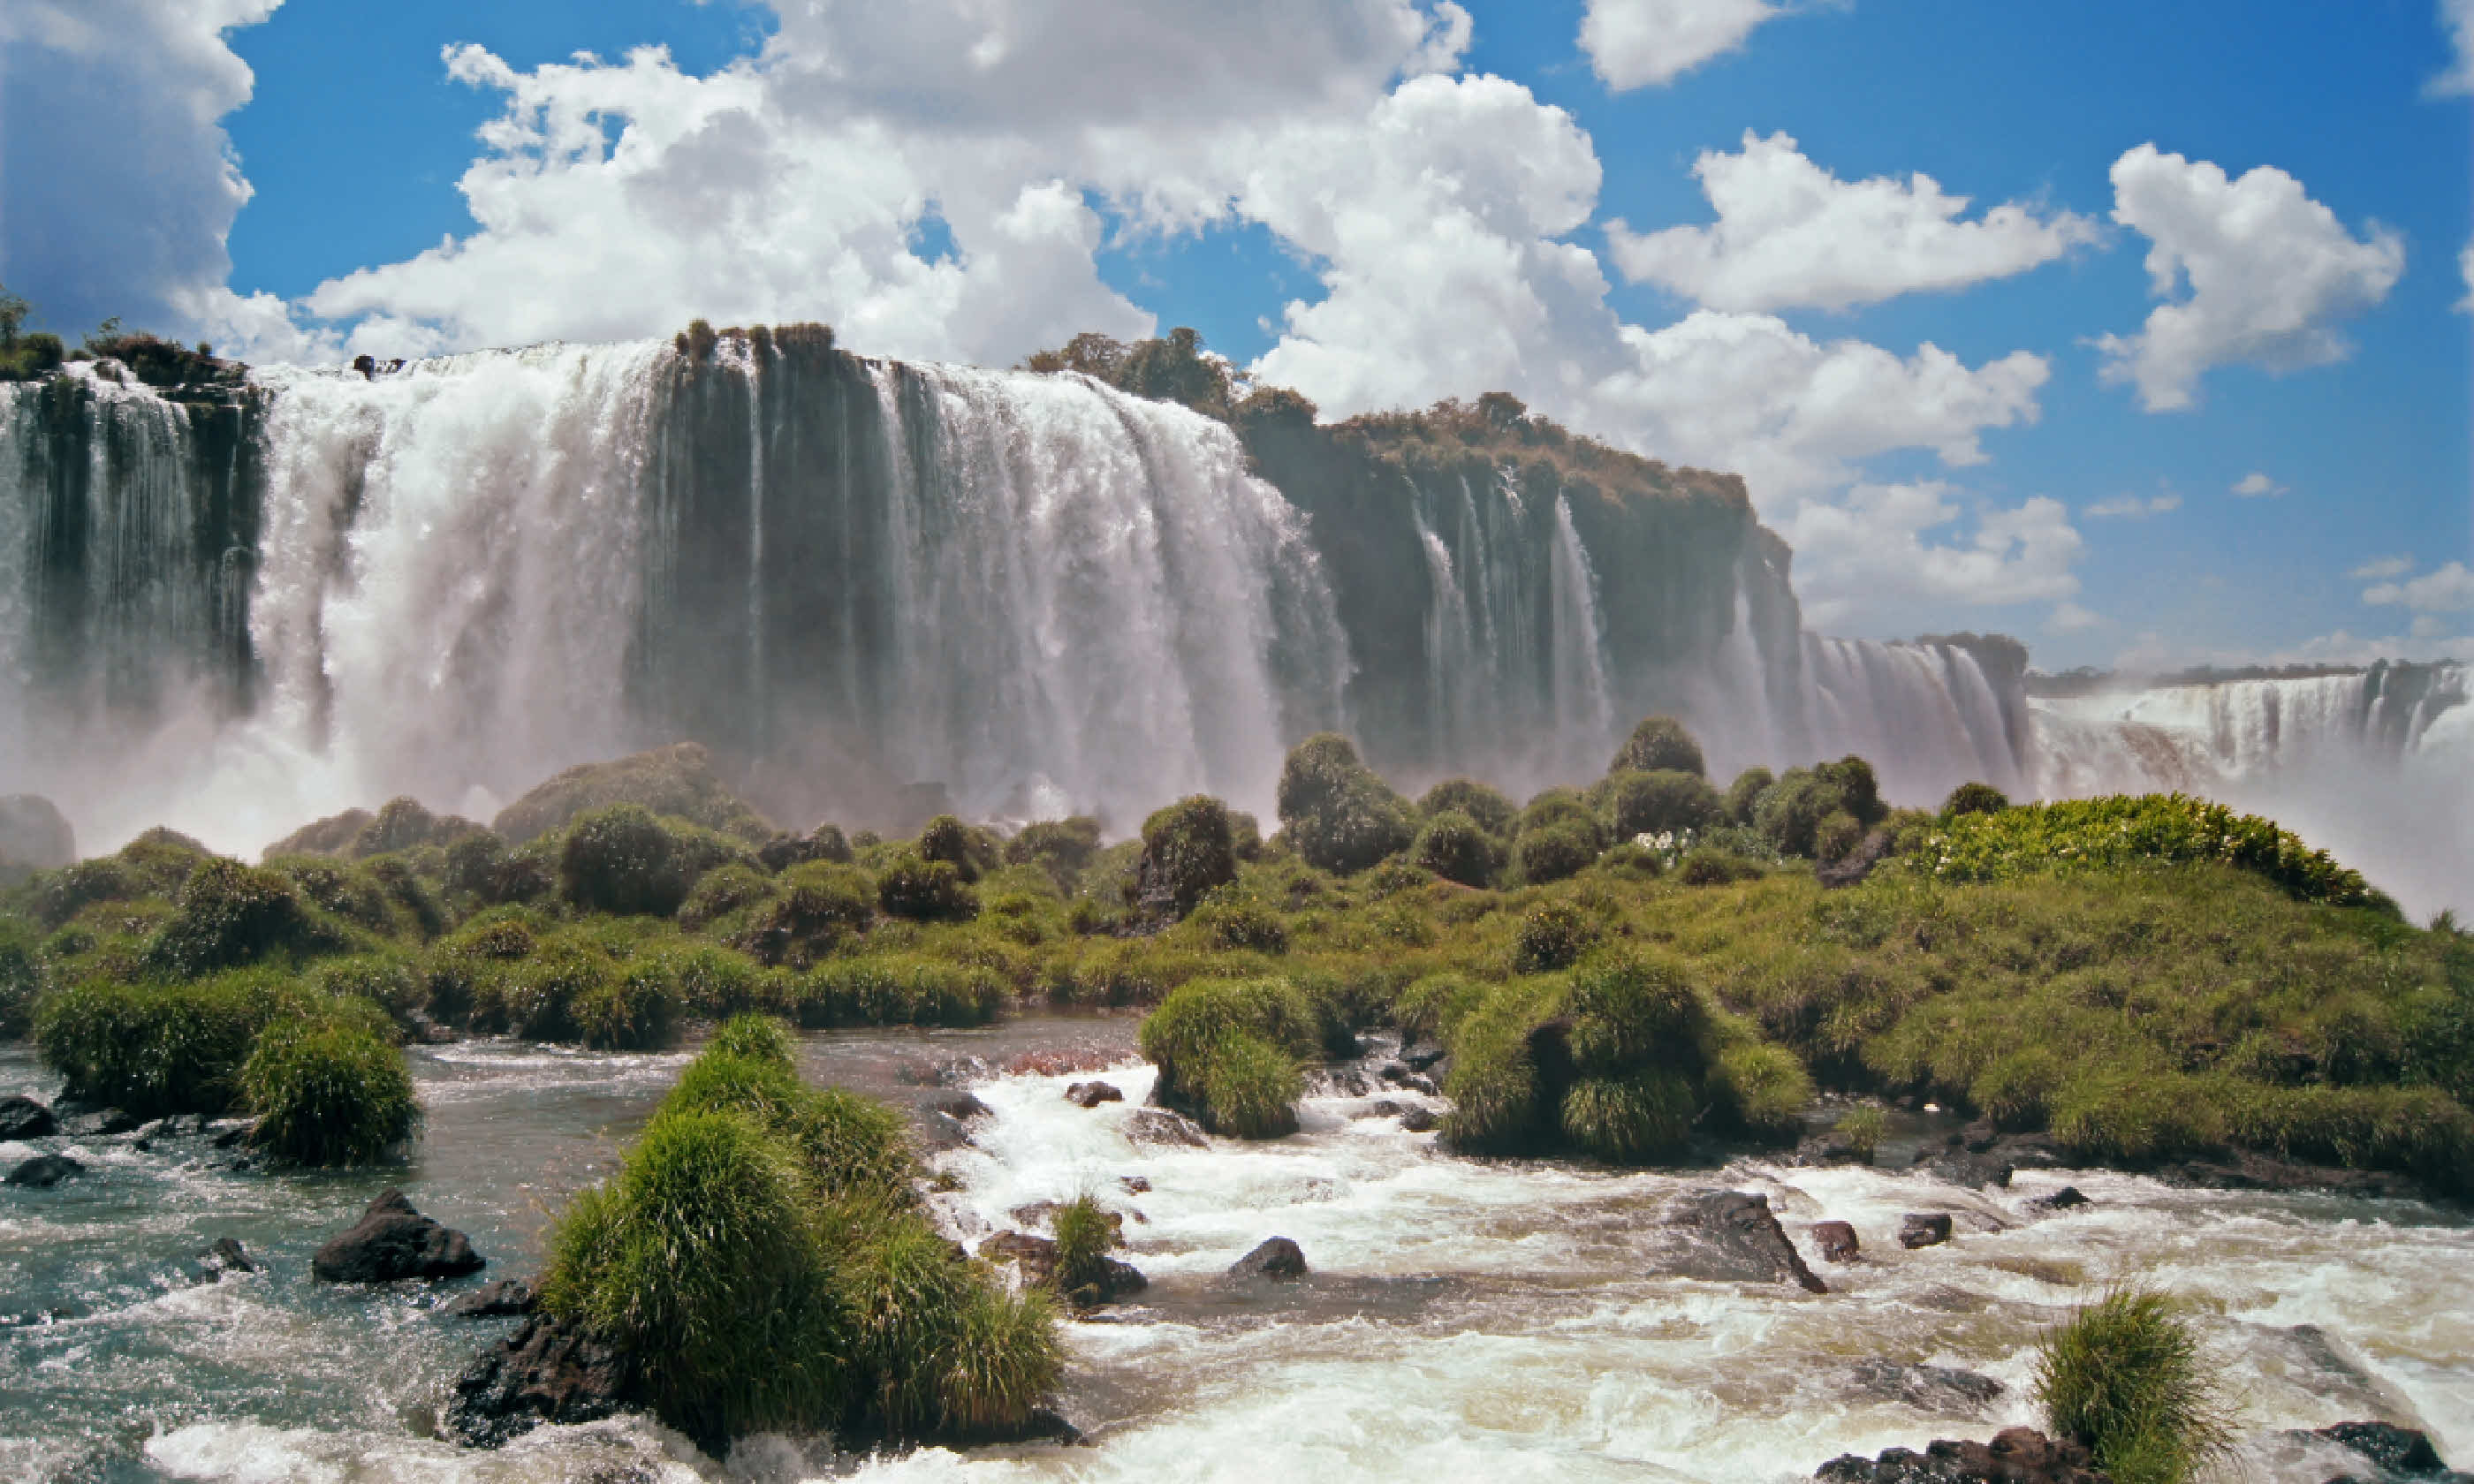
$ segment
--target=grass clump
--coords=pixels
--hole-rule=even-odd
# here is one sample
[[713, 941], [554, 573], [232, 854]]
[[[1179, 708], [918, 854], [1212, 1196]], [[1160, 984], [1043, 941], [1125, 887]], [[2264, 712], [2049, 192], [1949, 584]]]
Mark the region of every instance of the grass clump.
[[1490, 883], [1501, 863], [1502, 850], [1495, 838], [1470, 815], [1457, 810], [1443, 810], [1430, 815], [1415, 839], [1409, 856], [1414, 863], [1439, 876], [1465, 886], [1483, 888]]
[[1301, 859], [1319, 869], [1344, 874], [1364, 871], [1411, 843], [1414, 821], [1410, 805], [1361, 761], [1353, 744], [1340, 734], [1324, 732], [1306, 739], [1286, 755], [1275, 800], [1284, 837]]
[[1664, 769], [1654, 771], [1624, 771], [1612, 774], [1595, 789], [1610, 831], [1618, 839], [1702, 830], [1724, 817], [1725, 799], [1697, 773]]
[[878, 901], [886, 916], [922, 922], [960, 922], [978, 917], [979, 898], [955, 863], [904, 851], [887, 864], [877, 878]]
[[1517, 973], [1550, 972], [1571, 967], [1604, 934], [1602, 926], [1589, 913], [1568, 898], [1557, 898], [1539, 904], [1522, 919], [1514, 946], [1513, 967]]
[[748, 865], [751, 858], [732, 840], [683, 820], [664, 820], [637, 803], [615, 804], [576, 817], [559, 848], [558, 874], [562, 897], [572, 906], [590, 912], [667, 917], [678, 913], [706, 872], [730, 864]]
[[1467, 778], [1451, 778], [1433, 786], [1418, 802], [1419, 814], [1430, 820], [1445, 813], [1463, 814], [1491, 835], [1499, 837], [1509, 833], [1517, 811], [1510, 800], [1494, 787]]
[[1278, 977], [1245, 980], [1207, 979], [1191, 982], [1172, 993], [1145, 1021], [1139, 1036], [1144, 1056], [1158, 1065], [1157, 1094], [1162, 1104], [1193, 1113], [1207, 1129], [1243, 1137], [1272, 1137], [1295, 1130], [1294, 1104], [1302, 1093], [1301, 1062], [1317, 1054], [1326, 1039], [1323, 1014], [1295, 983]]
[[2097, 1466], [2121, 1484], [2186, 1484], [2226, 1456], [2231, 1443], [2230, 1407], [2195, 1336], [2169, 1298], [2151, 1290], [2127, 1285], [2111, 1290], [2041, 1337], [2032, 1388], [2053, 1432], [2088, 1448]]
[[1107, 1255], [1119, 1243], [1119, 1223], [1101, 1208], [1096, 1198], [1086, 1192], [1062, 1205], [1051, 1220], [1055, 1243], [1055, 1286], [1071, 1302], [1079, 1302], [1076, 1296], [1105, 1288]]
[[260, 1033], [238, 1079], [241, 1106], [257, 1118], [254, 1140], [280, 1161], [312, 1167], [372, 1163], [410, 1135], [420, 1112], [400, 1050], [365, 1025], [332, 1018], [277, 1022]]
[[874, 921], [875, 887], [865, 872], [854, 867], [818, 861], [796, 866], [782, 874], [772, 895], [749, 918], [737, 942], [750, 955], [765, 965], [804, 965], [826, 955], [865, 932]]
[[1851, 1149], [1856, 1152], [1867, 1163], [1877, 1157], [1881, 1143], [1888, 1134], [1888, 1119], [1885, 1111], [1878, 1106], [1867, 1104], [1852, 1109], [1838, 1118], [1833, 1125], [1833, 1132]]
[[1137, 872], [1137, 893], [1147, 910], [1181, 919], [1192, 913], [1209, 892], [1236, 881], [1238, 866], [1229, 812], [1220, 799], [1195, 794], [1149, 816], [1141, 830], [1142, 850]]

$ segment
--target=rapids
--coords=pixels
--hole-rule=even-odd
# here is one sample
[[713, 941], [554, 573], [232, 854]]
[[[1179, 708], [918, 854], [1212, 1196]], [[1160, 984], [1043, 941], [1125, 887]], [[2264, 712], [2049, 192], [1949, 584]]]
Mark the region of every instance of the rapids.
[[[530, 1274], [543, 1223], [569, 1190], [599, 1176], [676, 1072], [681, 1057], [604, 1057], [482, 1041], [411, 1051], [428, 1125], [409, 1168], [329, 1178], [220, 1174], [109, 1140], [85, 1140], [94, 1172], [44, 1195], [14, 1192], [0, 1212], [8, 1325], [0, 1334], [0, 1473], [12, 1478], [400, 1481], [797, 1479], [836, 1472], [884, 1480], [1643, 1479], [1751, 1484], [1801, 1479], [1827, 1458], [2034, 1420], [2025, 1386], [2037, 1329], [2108, 1280], [2135, 1276], [2187, 1298], [2242, 1407], [2244, 1461], [2268, 1484], [2321, 1484], [2346, 1457], [2282, 1432], [2373, 1415], [2426, 1428], [2454, 1461], [2474, 1454], [2474, 1309], [2462, 1301], [2474, 1240], [2467, 1216], [2413, 1202], [2189, 1191], [2108, 1173], [2024, 1173], [2011, 1190], [1979, 1193], [1882, 1170], [1784, 1168], [1758, 1161], [1677, 1174], [1456, 1159], [1350, 1097], [1310, 1097], [1296, 1137], [1195, 1150], [1130, 1144], [1121, 1127], [1151, 1083], [1129, 1050], [1131, 1019], [1025, 1019], [980, 1031], [831, 1033], [802, 1040], [803, 1070], [916, 1103], [958, 1063], [992, 1111], [971, 1147], [935, 1157], [960, 1183], [939, 1213], [966, 1240], [1007, 1224], [1011, 1207], [1090, 1191], [1127, 1213], [1131, 1258], [1153, 1281], [1139, 1303], [1071, 1327], [1065, 1406], [1093, 1443], [838, 1460], [821, 1440], [747, 1439], [720, 1465], [641, 1419], [536, 1431], [500, 1454], [471, 1454], [430, 1436], [430, 1417], [453, 1370], [506, 1322], [438, 1320], [428, 1293], [343, 1294], [307, 1282], [305, 1255], [385, 1183], [473, 1237], [496, 1277]], [[1811, 1222], [1853, 1221], [1867, 1260], [1821, 1270], [1833, 1293], [1675, 1277], [1662, 1209], [1681, 1192], [1716, 1184], [1764, 1192], [1809, 1257]], [[1128, 1101], [1085, 1112], [1060, 1097], [1068, 1076], [1002, 1072], [1021, 1050], [1062, 1047], [1107, 1059]], [[1296, 1286], [1240, 1289], [1218, 1275], [1270, 1234], [1297, 1239], [1316, 1271]], [[240, 1236], [266, 1271], [203, 1288], [175, 1285], [179, 1258], [223, 1233]], [[1892, 1235], [1908, 1210], [1953, 1210], [1960, 1233], [1949, 1246], [1905, 1253]], [[2088, 1210], [2032, 1221], [2025, 1202], [2068, 1181], [2095, 1199]], [[24, 1051], [0, 1051], [0, 1091], [49, 1090]], [[1920, 1365], [1971, 1372], [2004, 1388], [1985, 1400]], [[1895, 1130], [1885, 1165], [1938, 1128], [1911, 1117]], [[31, 1310], [64, 1305], [78, 1316], [28, 1323]]]

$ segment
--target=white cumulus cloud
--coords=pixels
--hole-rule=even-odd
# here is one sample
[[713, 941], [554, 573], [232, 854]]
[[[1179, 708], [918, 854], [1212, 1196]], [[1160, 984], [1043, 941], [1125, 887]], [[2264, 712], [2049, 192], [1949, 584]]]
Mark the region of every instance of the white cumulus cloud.
[[2403, 272], [2405, 248], [2396, 234], [2375, 225], [2359, 240], [2289, 173], [2264, 165], [2231, 180], [2221, 168], [2143, 144], [2120, 156], [2110, 171], [2117, 197], [2113, 219], [2151, 239], [2146, 262], [2154, 297], [2164, 299], [2135, 336], [2102, 336], [2106, 379], [2134, 382], [2147, 411], [2190, 408], [2202, 373], [2217, 365], [2246, 364], [2280, 371], [2331, 363], [2350, 352], [2336, 324], [2381, 302]]
[[2231, 486], [2230, 492], [2241, 498], [2275, 497], [2290, 492], [2287, 487], [2278, 484], [2264, 472], [2252, 471]]
[[2065, 601], [2056, 606], [2046, 621], [2044, 626], [2048, 632], [2062, 634], [2076, 633], [2101, 626], [2107, 622], [2102, 616], [2074, 602]]
[[2439, 0], [2438, 9], [2440, 22], [2450, 40], [2454, 55], [2446, 70], [2430, 81], [2426, 90], [2436, 96], [2474, 94], [2474, 0]]
[[2412, 570], [2415, 563], [2412, 558], [2401, 556], [2371, 559], [2345, 573], [2348, 578], [2359, 580], [2382, 580], [2400, 576]]
[[1783, 7], [1771, 0], [1589, 0], [1579, 38], [1598, 76], [1611, 89], [1620, 91], [1665, 83], [1715, 57], [1740, 47], [1756, 28], [1782, 13]]
[[2179, 508], [2182, 502], [2178, 494], [2168, 492], [2146, 498], [2125, 494], [2095, 502], [2086, 508], [2084, 514], [2091, 517], [2101, 518], [2144, 519], [2158, 515], [2168, 514]]
[[2452, 561], [2435, 570], [2408, 580], [2381, 582], [2364, 590], [2362, 601], [2373, 606], [2403, 606], [2417, 612], [2432, 613], [2474, 609], [2474, 570], [2462, 561]]
[[1992, 507], [1976, 512], [1973, 528], [1938, 544], [1926, 535], [1963, 524], [1959, 491], [1940, 481], [1895, 484], [1857, 484], [1841, 498], [1808, 500], [1780, 529], [1796, 550], [1797, 586], [1809, 620], [1826, 626], [1865, 610], [1904, 600], [1979, 606], [2071, 599], [2080, 587], [2073, 567], [2084, 547], [2061, 502], [2040, 494], [2012, 507]]
[[1796, 139], [1781, 132], [1765, 139], [1747, 130], [1739, 153], [1704, 152], [1692, 168], [1719, 220], [1710, 227], [1686, 226], [1636, 234], [1619, 219], [1608, 227], [1612, 255], [1626, 278], [1659, 285], [1713, 308], [1755, 311], [1802, 306], [1842, 309], [1921, 290], [1946, 290], [2025, 272], [2098, 236], [2096, 223], [2065, 211], [2042, 216], [2016, 203], [1994, 207], [1977, 220], [1961, 221], [1971, 199], [1948, 194], [1928, 175], [1843, 181], [1800, 153]]

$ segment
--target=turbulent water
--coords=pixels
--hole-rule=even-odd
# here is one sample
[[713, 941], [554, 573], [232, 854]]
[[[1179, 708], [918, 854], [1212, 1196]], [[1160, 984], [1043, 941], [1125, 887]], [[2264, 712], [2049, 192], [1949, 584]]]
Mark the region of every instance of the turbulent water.
[[560, 767], [687, 736], [708, 743], [749, 796], [794, 826], [825, 815], [904, 828], [885, 802], [942, 799], [970, 815], [1016, 819], [1089, 810], [1122, 832], [1163, 800], [1201, 789], [1267, 814], [1282, 750], [1314, 729], [1343, 727], [1404, 787], [1465, 772], [1522, 792], [1596, 776], [1634, 719], [1672, 710], [1702, 735], [1715, 775], [1859, 753], [1897, 802], [1928, 803], [1972, 778], [2020, 797], [2182, 786], [2274, 813], [2365, 870], [2415, 911], [2474, 906], [2474, 715], [2461, 665], [2029, 700], [2017, 646], [1961, 637], [1893, 645], [1802, 632], [1783, 544], [1754, 523], [1739, 488], [1705, 475], [1614, 495], [1531, 467], [1267, 461], [1261, 473], [1227, 426], [1087, 380], [869, 360], [833, 349], [821, 332], [786, 331], [694, 350], [662, 342], [472, 353], [381, 374], [263, 369], [232, 405], [181, 404], [79, 368], [48, 384], [0, 385], [0, 788], [58, 799], [93, 850], [162, 823], [246, 852], [317, 816], [405, 793], [477, 816]]
[[[870, 1479], [1649, 1479], [1750, 1484], [1804, 1478], [1826, 1458], [2034, 1421], [2026, 1386], [2037, 1329], [2109, 1279], [2135, 1274], [2192, 1301], [2214, 1362], [2240, 1396], [2244, 1454], [2265, 1484], [2320, 1484], [2347, 1459], [2284, 1431], [2375, 1416], [2427, 1428], [2453, 1460], [2474, 1454], [2474, 1319], [2457, 1290], [2474, 1257], [2474, 1226], [2418, 1203], [2192, 1192], [2127, 1176], [2041, 1171], [1988, 1194], [1875, 1169], [1798, 1170], [1750, 1163], [1677, 1175], [1455, 1158], [1353, 1097], [1310, 1097], [1297, 1137], [1193, 1150], [1132, 1144], [1122, 1132], [1152, 1073], [1128, 1061], [1112, 1073], [1128, 1101], [1086, 1112], [1062, 1100], [1063, 1077], [981, 1072], [977, 1146], [935, 1157], [962, 1185], [941, 1208], [957, 1233], [974, 1241], [1022, 1204], [1091, 1191], [1127, 1215], [1131, 1257], [1153, 1281], [1137, 1304], [1070, 1328], [1065, 1407], [1094, 1443], [838, 1461], [820, 1440], [751, 1439], [727, 1461], [730, 1478], [791, 1480], [853, 1467]], [[722, 1468], [642, 1419], [540, 1430], [499, 1454], [468, 1453], [433, 1436], [434, 1413], [457, 1366], [507, 1324], [432, 1316], [437, 1292], [344, 1292], [308, 1281], [306, 1255], [386, 1182], [474, 1238], [497, 1277], [530, 1273], [543, 1222], [577, 1185], [599, 1177], [678, 1068], [679, 1057], [604, 1057], [485, 1042], [413, 1051], [427, 1130], [409, 1169], [324, 1178], [215, 1173], [176, 1150], [139, 1153], [125, 1138], [83, 1143], [94, 1172], [50, 1192], [15, 1192], [0, 1213], [0, 1474], [13, 1479], [465, 1481], [721, 1477]], [[1682, 1277], [1690, 1249], [1661, 1221], [1680, 1193], [1715, 1185], [1765, 1192], [1808, 1255], [1813, 1221], [1854, 1222], [1867, 1259], [1822, 1270], [1833, 1292]], [[1029, 1021], [980, 1031], [810, 1036], [800, 1052], [807, 1074], [915, 1099], [944, 1067], [1002, 1065], [1030, 1045], [1125, 1056], [1130, 1020]], [[1232, 1259], [1273, 1233], [1298, 1241], [1315, 1273], [1295, 1286], [1244, 1287], [1219, 1277]], [[192, 1288], [176, 1277], [186, 1255], [220, 1234], [240, 1237], [265, 1271]], [[1892, 1236], [1912, 1210], [1951, 1210], [1960, 1233], [1949, 1246], [1908, 1253]], [[2068, 1179], [2095, 1199], [2088, 1210], [2034, 1221], [2025, 1203]], [[14, 1051], [0, 1053], [0, 1092], [48, 1089]], [[1883, 1154], [1888, 1164], [1927, 1130], [1911, 1123]]]

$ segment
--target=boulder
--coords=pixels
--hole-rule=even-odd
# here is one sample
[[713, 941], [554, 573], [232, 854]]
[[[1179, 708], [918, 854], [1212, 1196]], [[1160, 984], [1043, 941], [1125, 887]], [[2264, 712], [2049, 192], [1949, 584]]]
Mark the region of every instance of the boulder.
[[[1011, 1263], [1018, 1266], [1025, 1285], [1053, 1284], [1056, 1276], [1056, 1244], [1053, 1239], [1014, 1231], [1003, 1231], [981, 1241], [977, 1255], [983, 1260], [998, 1264]], [[1115, 1258], [1103, 1258], [1103, 1275], [1097, 1281], [1085, 1284], [1066, 1296], [1077, 1307], [1090, 1307], [1111, 1303], [1148, 1288], [1148, 1278], [1130, 1264]]]
[[1860, 1243], [1854, 1228], [1849, 1222], [1833, 1220], [1815, 1224], [1810, 1230], [1810, 1234], [1825, 1262], [1845, 1263], [1856, 1260], [1860, 1255]]
[[2006, 1389], [1998, 1379], [1973, 1372], [1954, 1368], [1872, 1359], [1857, 1363], [1852, 1372], [1855, 1385], [1866, 1395], [1879, 1400], [1904, 1403], [1930, 1414], [1984, 1408], [2000, 1399]]
[[2467, 1484], [2474, 1476], [2448, 1469], [2426, 1433], [2377, 1422], [2347, 1422], [2321, 1428], [2311, 1434], [2355, 1452], [2376, 1467], [2380, 1483], [2413, 1481], [2416, 1484]]
[[232, 1237], [219, 1238], [193, 1256], [197, 1265], [193, 1275], [193, 1281], [200, 1285], [217, 1282], [227, 1274], [258, 1272], [258, 1265], [250, 1258], [241, 1243]]
[[1921, 1454], [1903, 1448], [1889, 1448], [1871, 1461], [1849, 1453], [1825, 1464], [1815, 1476], [1823, 1484], [2108, 1484], [2107, 1476], [2096, 1471], [2087, 1450], [2074, 1443], [2053, 1439], [2028, 1427], [2015, 1427], [2001, 1430], [1990, 1443], [1935, 1441]]
[[2048, 1216], [2087, 1207], [2093, 1203], [2074, 1185], [2065, 1185], [2051, 1194], [2032, 1199], [2025, 1203], [2024, 1209], [2032, 1216]]
[[1120, 1178], [1120, 1185], [1128, 1192], [1137, 1194], [1150, 1192], [1152, 1188], [1151, 1182], [1146, 1177], [1136, 1176], [1128, 1176]]
[[2393, 1172], [2317, 1165], [2244, 1150], [2229, 1152], [2220, 1159], [2181, 1161], [2157, 1167], [2152, 1173], [2165, 1184], [2197, 1188], [2279, 1191], [2321, 1190], [2368, 1198], [2412, 1198], [2427, 1193], [2413, 1177]]
[[1404, 1107], [1399, 1116], [1403, 1131], [1413, 1133], [1432, 1132], [1439, 1127], [1440, 1121], [1432, 1110], [1421, 1104], [1413, 1104]]
[[1873, 1151], [1860, 1147], [1833, 1129], [1809, 1135], [1799, 1141], [1788, 1162], [1796, 1166], [1812, 1167], [1847, 1164], [1871, 1164]]
[[620, 1409], [634, 1379], [632, 1364], [615, 1348], [595, 1341], [562, 1321], [537, 1317], [528, 1319], [513, 1335], [480, 1354], [458, 1376], [443, 1419], [449, 1431], [468, 1447], [494, 1448], [544, 1423], [579, 1424], [606, 1418]]
[[62, 1115], [59, 1118], [58, 1132], [73, 1137], [108, 1137], [133, 1132], [143, 1126], [146, 1121], [118, 1109], [104, 1109]]
[[933, 1100], [929, 1105], [931, 1111], [959, 1122], [966, 1122], [972, 1119], [991, 1115], [992, 1110], [982, 1100], [972, 1093], [965, 1091], [942, 1095]]
[[30, 1159], [15, 1166], [5, 1178], [5, 1185], [33, 1188], [49, 1188], [81, 1172], [86, 1167], [76, 1159], [61, 1154], [46, 1154]]
[[473, 1249], [466, 1235], [417, 1212], [400, 1190], [390, 1188], [370, 1204], [359, 1221], [323, 1245], [312, 1257], [313, 1277], [323, 1281], [365, 1283], [460, 1277], [479, 1270], [487, 1264]]
[[11, 1096], [0, 1100], [0, 1141], [23, 1140], [50, 1136], [58, 1131], [58, 1121], [51, 1109], [34, 1098], [23, 1096]]
[[1828, 1293], [1827, 1284], [1811, 1271], [1777, 1221], [1765, 1196], [1734, 1190], [1701, 1190], [1687, 1194], [1670, 1215], [1666, 1225], [1691, 1233], [1697, 1250], [1682, 1265], [1689, 1275], [1725, 1281], [1793, 1281], [1811, 1293]]
[[1134, 1143], [1141, 1143], [1203, 1148], [1208, 1146], [1208, 1141], [1199, 1125], [1181, 1114], [1162, 1109], [1139, 1108], [1129, 1113], [1123, 1126], [1124, 1135]]
[[1077, 1082], [1068, 1087], [1064, 1095], [1067, 1101], [1086, 1110], [1093, 1109], [1104, 1103], [1125, 1101], [1122, 1089], [1107, 1082], [1095, 1080], [1088, 1082]]
[[445, 1317], [476, 1318], [530, 1315], [537, 1311], [539, 1304], [538, 1295], [531, 1285], [521, 1280], [508, 1279], [494, 1281], [453, 1298], [437, 1307], [436, 1312]]
[[972, 1146], [974, 1142], [969, 1128], [963, 1121], [944, 1113], [932, 1110], [924, 1114], [921, 1120], [922, 1142], [932, 1153]]
[[1259, 1279], [1276, 1281], [1294, 1281], [1306, 1275], [1310, 1270], [1299, 1247], [1290, 1238], [1274, 1236], [1265, 1240], [1227, 1269], [1228, 1276], [1243, 1279]]
[[1953, 1229], [1953, 1216], [1947, 1212], [1921, 1213], [1909, 1212], [1903, 1217], [1898, 1238], [1903, 1247], [1912, 1250], [1947, 1243], [1951, 1239]]
[[50, 801], [38, 795], [24, 794], [0, 797], [0, 859], [36, 870], [58, 870], [76, 861], [75, 836], [67, 821]]

